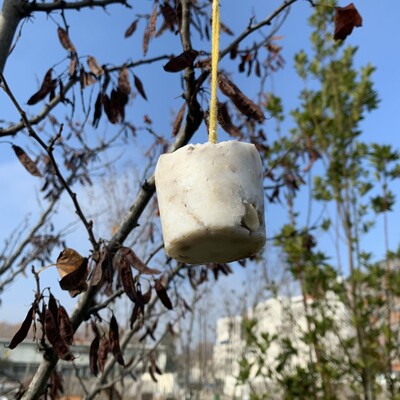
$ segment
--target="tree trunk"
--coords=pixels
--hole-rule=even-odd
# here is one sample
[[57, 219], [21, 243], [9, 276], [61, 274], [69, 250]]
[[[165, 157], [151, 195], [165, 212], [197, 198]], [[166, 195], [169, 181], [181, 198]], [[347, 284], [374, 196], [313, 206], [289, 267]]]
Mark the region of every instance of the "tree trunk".
[[4, 0], [1, 14], [0, 15], [0, 72], [2, 73], [4, 69], [12, 44], [13, 39], [19, 23], [24, 16], [23, 8], [24, 2], [23, 0]]

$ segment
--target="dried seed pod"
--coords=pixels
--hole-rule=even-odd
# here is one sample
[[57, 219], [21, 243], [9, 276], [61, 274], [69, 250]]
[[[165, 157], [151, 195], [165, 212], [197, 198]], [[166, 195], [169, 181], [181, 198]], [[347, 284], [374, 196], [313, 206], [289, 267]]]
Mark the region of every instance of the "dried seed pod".
[[140, 260], [140, 259], [133, 250], [127, 247], [121, 247], [117, 252], [115, 257], [124, 257], [131, 266], [136, 269], [142, 274], [158, 274], [162, 272], [158, 270], [150, 268]]
[[136, 293], [134, 281], [132, 271], [130, 266], [126, 259], [121, 259], [119, 263], [120, 273], [120, 278], [125, 292], [131, 301], [136, 302], [137, 300], [137, 293]]
[[142, 297], [143, 301], [144, 304], [148, 304], [150, 302], [152, 293], [152, 289], [151, 284], [148, 289], [143, 295]]
[[230, 98], [237, 108], [245, 115], [261, 123], [265, 118], [264, 114], [259, 106], [258, 107], [255, 103], [242, 93], [238, 87], [226, 77], [220, 73], [218, 75], [218, 84], [220, 89], [226, 96]]
[[50, 293], [49, 296], [48, 305], [48, 309], [52, 312], [58, 327], [58, 307], [57, 302], [54, 296]]
[[125, 33], [125, 38], [129, 37], [136, 31], [137, 25], [139, 20], [137, 19], [132, 22], [132, 23], [128, 28]]
[[149, 24], [149, 34], [150, 38], [154, 36], [156, 31], [157, 14], [158, 6], [158, 0], [156, 0], [154, 6], [152, 13], [150, 17]]
[[20, 162], [28, 172], [32, 175], [37, 177], [41, 177], [43, 176], [35, 163], [26, 153], [21, 147], [15, 145], [11, 145], [14, 151]]
[[120, 92], [125, 94], [128, 95], [131, 93], [131, 88], [129, 76], [129, 71], [125, 66], [121, 68], [121, 69], [118, 76], [118, 88]]
[[98, 63], [95, 57], [91, 56], [88, 56], [87, 61], [88, 66], [91, 71], [95, 76], [99, 76], [103, 74], [104, 74], [104, 70]]
[[114, 315], [113, 314], [110, 321], [109, 332], [109, 338], [110, 348], [116, 360], [120, 365], [124, 366], [125, 364], [120, 346], [119, 341], [119, 330], [117, 321]]
[[134, 80], [135, 86], [138, 91], [145, 100], [147, 100], [147, 98], [142, 82], [137, 76], [138, 75], [134, 75]]
[[99, 349], [100, 341], [99, 336], [96, 335], [91, 344], [89, 353], [90, 369], [94, 376], [97, 376], [99, 369], [98, 356], [99, 358]]
[[166, 289], [163, 285], [160, 279], [155, 282], [155, 287], [156, 293], [158, 297], [163, 304], [167, 309], [172, 310], [173, 308], [171, 301], [167, 293]]
[[105, 336], [101, 339], [98, 352], [98, 364], [101, 372], [104, 372], [104, 369], [110, 348], [109, 339]]
[[193, 66], [192, 65], [198, 54], [198, 51], [191, 49], [185, 51], [179, 55], [169, 60], [163, 67], [163, 69], [167, 72], [178, 72], [183, 70], [187, 67]]
[[75, 358], [71, 352], [67, 344], [61, 336], [59, 331], [54, 317], [52, 313], [49, 309], [45, 309], [45, 321], [44, 325], [46, 337], [50, 343], [56, 351], [59, 358], [63, 360], [71, 361]]
[[55, 89], [57, 85], [57, 81], [56, 79], [52, 80], [52, 68], [50, 68], [46, 73], [42, 82], [40, 89], [34, 94], [30, 97], [27, 103], [29, 105], [33, 105], [37, 103], [42, 100]]
[[8, 346], [9, 349], [13, 349], [17, 347], [26, 337], [30, 329], [34, 316], [34, 305], [32, 305], [27, 314], [19, 329], [13, 337], [9, 345]]
[[76, 49], [72, 42], [67, 33], [63, 28], [59, 27], [58, 28], [57, 32], [61, 44], [65, 49], [71, 52], [76, 52]]
[[64, 307], [61, 304], [58, 308], [58, 314], [59, 328], [60, 334], [61, 336], [68, 345], [71, 345], [73, 341], [74, 331], [68, 314]]
[[183, 120], [185, 114], [186, 106], [186, 102], [184, 102], [177, 115], [175, 121], [173, 125], [172, 136], [174, 136], [174, 137], [179, 133]]

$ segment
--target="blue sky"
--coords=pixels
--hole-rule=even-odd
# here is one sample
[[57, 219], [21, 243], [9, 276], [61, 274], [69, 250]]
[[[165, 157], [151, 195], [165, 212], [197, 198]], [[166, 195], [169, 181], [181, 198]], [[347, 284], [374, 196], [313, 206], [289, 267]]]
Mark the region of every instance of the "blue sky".
[[[363, 18], [363, 27], [355, 29], [353, 33], [346, 41], [350, 44], [359, 46], [355, 65], [360, 66], [370, 62], [378, 68], [373, 77], [381, 101], [379, 109], [368, 115], [362, 124], [363, 136], [366, 140], [389, 143], [399, 148], [399, 111], [400, 76], [399, 69], [400, 44], [397, 39], [400, 35], [400, 26], [397, 20], [400, 10], [400, 2], [393, 0], [369, 2], [359, 0], [354, 2]], [[141, 59], [141, 33], [143, 25], [139, 25], [138, 33], [127, 39], [123, 38], [124, 32], [135, 18], [136, 13], [150, 12], [152, 3], [148, 0], [133, 1], [134, 9], [128, 10], [117, 6], [110, 6], [107, 12], [86, 10], [68, 13], [68, 21], [71, 26], [70, 36], [81, 56], [93, 55], [101, 63], [122, 64], [128, 56], [133, 60]], [[56, 32], [57, 26], [53, 20], [45, 15], [39, 15], [24, 24], [21, 37], [6, 66], [5, 75], [16, 96], [24, 107], [26, 101], [36, 90], [44, 74], [49, 67], [56, 65], [56, 71], [60, 72], [67, 68], [66, 52], [59, 43]], [[0, 241], [5, 240], [11, 228], [17, 227], [28, 214], [33, 218], [40, 208], [38, 198], [41, 183], [30, 175], [21, 167], [8, 145], [2, 144], [0, 148], [0, 184], [4, 192], [0, 199]], [[169, 137], [173, 115], [181, 107], [180, 90], [175, 76], [164, 73], [160, 64], [140, 67], [134, 71], [142, 81], [150, 101], [146, 102], [138, 95], [128, 112], [128, 118], [147, 113], [153, 118], [155, 130]], [[297, 97], [303, 85], [294, 72], [292, 57], [298, 50], [309, 48], [308, 38], [310, 31], [306, 22], [311, 10], [308, 1], [300, 0], [295, 5], [278, 35], [284, 36], [278, 43], [283, 47], [283, 56], [286, 61], [286, 68], [278, 72], [267, 82], [267, 90], [272, 90], [283, 99], [285, 110], [289, 111], [297, 105]], [[221, 20], [238, 35], [245, 28], [253, 14], [260, 21], [279, 5], [280, 1], [250, 0], [221, 0]], [[21, 321], [33, 296], [34, 282], [29, 273], [13, 285], [3, 294], [0, 309], [0, 320]], [[168, 32], [161, 39], [150, 43], [148, 57], [173, 53], [178, 38]], [[266, 214], [268, 236], [272, 236], [286, 214], [267, 205]], [[11, 121], [20, 119], [8, 99], [0, 92], [0, 120]], [[76, 219], [68, 199], [64, 199], [57, 216], [58, 225], [62, 226]], [[144, 135], [138, 138], [136, 148], [125, 151], [126, 158], [132, 165], [151, 141]], [[86, 253], [90, 246], [81, 230], [76, 230], [68, 239], [68, 245]], [[400, 215], [397, 209], [390, 219], [390, 244], [395, 247], [400, 240], [397, 221]], [[366, 247], [373, 247], [378, 255], [383, 255], [382, 232], [377, 228], [375, 235], [367, 238]], [[247, 93], [257, 92], [257, 84], [243, 76], [237, 76], [234, 81]], [[223, 287], [240, 287], [243, 276], [240, 272], [224, 282]], [[57, 287], [57, 274], [53, 271], [45, 271], [44, 276], [46, 284]], [[207, 140], [204, 127], [193, 140], [200, 142]], [[13, 141], [17, 144], [28, 146], [23, 134], [19, 134]], [[93, 206], [85, 192], [78, 192], [88, 208]], [[28, 112], [33, 114], [41, 110], [42, 104], [28, 108]], [[155, 114], [151, 99], [158, 99], [159, 108]], [[221, 48], [232, 39], [222, 34]], [[68, 107], [61, 106], [58, 116], [68, 113]], [[99, 130], [112, 132], [113, 127], [100, 126]], [[232, 70], [227, 59], [220, 64]], [[55, 14], [53, 18], [61, 24], [61, 18]], [[67, 304], [72, 307], [74, 300], [66, 299]], [[136, 182], [128, 192], [135, 193]], [[267, 120], [265, 127], [266, 134], [270, 128]], [[207, 50], [207, 45], [203, 42], [202, 47]], [[286, 128], [290, 129], [290, 118]], [[227, 138], [221, 133], [221, 139]], [[345, 6], [347, 1], [339, 4]]]

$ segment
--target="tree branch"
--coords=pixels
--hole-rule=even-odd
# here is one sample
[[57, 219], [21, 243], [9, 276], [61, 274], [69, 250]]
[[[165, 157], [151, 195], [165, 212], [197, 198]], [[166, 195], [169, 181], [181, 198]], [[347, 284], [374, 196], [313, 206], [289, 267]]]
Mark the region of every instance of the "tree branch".
[[34, 12], [44, 12], [49, 13], [53, 11], [60, 10], [75, 10], [79, 11], [83, 8], [103, 7], [104, 9], [107, 5], [114, 4], [121, 4], [131, 9], [131, 7], [126, 0], [92, 0], [72, 1], [70, 2], [62, 0], [49, 3], [39, 3], [35, 1], [29, 2], [24, 4], [24, 10], [27, 16]]
[[0, 72], [2, 73], [11, 48], [13, 39], [19, 23], [23, 17], [23, 12], [24, 0], [4, 0], [3, 3], [2, 11], [0, 15]]
[[[32, 127], [43, 121], [56, 106], [64, 100], [66, 95], [73, 86], [80, 81], [79, 78], [71, 78], [65, 85], [61, 93], [57, 95], [36, 115], [27, 120]], [[132, 68], [143, 65], [149, 64], [163, 60], [171, 59], [171, 55], [163, 55], [143, 60], [134, 61], [124, 65], [128, 68]], [[20, 122], [11, 126], [7, 128], [0, 128], [0, 137], [13, 136], [25, 128], [25, 124], [22, 120]], [[116, 67], [107, 68], [107, 72], [113, 72], [121, 70], [123, 66], [116, 66]]]

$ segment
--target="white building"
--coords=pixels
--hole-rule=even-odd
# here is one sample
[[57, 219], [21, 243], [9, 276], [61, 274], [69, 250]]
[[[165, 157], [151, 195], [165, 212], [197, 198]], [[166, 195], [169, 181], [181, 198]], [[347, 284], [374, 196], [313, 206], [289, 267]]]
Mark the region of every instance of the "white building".
[[[307, 330], [305, 307], [308, 313], [313, 313], [312, 300], [304, 301], [302, 296], [271, 298], [259, 304], [253, 309], [248, 311], [246, 315], [221, 318], [217, 320], [216, 331], [216, 342], [213, 353], [213, 357], [216, 373], [216, 378], [223, 382], [224, 394], [228, 396], [243, 399], [248, 399], [249, 387], [237, 385], [237, 380], [240, 370], [240, 361], [244, 354], [250, 363], [255, 360], [257, 356], [262, 356], [265, 367], [276, 367], [281, 360], [278, 356], [284, 348], [290, 353], [290, 344], [296, 350], [283, 365], [285, 369], [291, 369], [297, 366], [304, 366], [310, 358], [310, 348], [301, 339]], [[343, 337], [350, 333], [347, 314], [344, 305], [336, 299], [327, 297], [325, 301], [326, 305], [324, 312], [325, 316], [331, 316], [340, 330]], [[247, 318], [247, 326], [251, 325], [251, 321], [255, 321], [251, 331], [259, 343], [263, 346], [265, 351], [260, 354], [260, 347], [253, 349], [246, 345], [246, 330], [243, 325]], [[263, 391], [267, 383], [265, 377], [254, 377], [257, 367], [253, 367], [249, 376], [253, 388], [259, 387]], [[324, 340], [324, 344], [328, 351], [335, 352], [338, 342], [336, 335], [327, 335]], [[272, 380], [268, 383], [273, 386]]]

